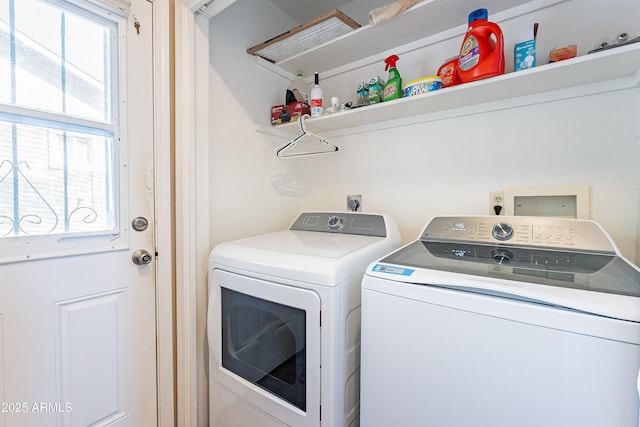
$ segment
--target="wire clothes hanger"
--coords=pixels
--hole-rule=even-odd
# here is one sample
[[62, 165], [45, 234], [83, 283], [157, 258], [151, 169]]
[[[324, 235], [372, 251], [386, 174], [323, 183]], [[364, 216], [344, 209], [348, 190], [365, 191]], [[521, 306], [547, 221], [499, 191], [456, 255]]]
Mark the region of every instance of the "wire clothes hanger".
[[[331, 143], [324, 138], [311, 132], [306, 129], [305, 124], [306, 119], [311, 117], [307, 114], [300, 117], [299, 122], [301, 130], [301, 134], [289, 141], [285, 144], [277, 148], [275, 152], [278, 157], [283, 158], [296, 157], [319, 154], [324, 154], [337, 152], [339, 151], [339, 147]], [[321, 150], [320, 151], [296, 152], [288, 153], [288, 151], [292, 149], [306, 138], [310, 138], [308, 137], [315, 138], [327, 146], [327, 149]]]

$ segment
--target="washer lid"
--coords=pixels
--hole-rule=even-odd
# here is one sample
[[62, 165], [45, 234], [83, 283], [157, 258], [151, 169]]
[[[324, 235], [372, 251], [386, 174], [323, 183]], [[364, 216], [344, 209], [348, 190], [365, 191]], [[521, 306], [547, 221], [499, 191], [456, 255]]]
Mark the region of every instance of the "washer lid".
[[371, 275], [408, 283], [449, 287], [470, 291], [560, 306], [606, 316], [640, 322], [640, 269], [614, 253], [594, 253], [517, 247], [502, 245], [483, 245], [458, 242], [435, 242], [418, 240], [375, 263], [367, 272]]

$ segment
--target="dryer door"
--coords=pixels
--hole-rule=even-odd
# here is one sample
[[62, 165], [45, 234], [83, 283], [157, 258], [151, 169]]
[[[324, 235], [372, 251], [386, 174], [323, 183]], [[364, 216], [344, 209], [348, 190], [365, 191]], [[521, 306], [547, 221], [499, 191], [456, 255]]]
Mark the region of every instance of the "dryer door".
[[212, 379], [239, 396], [233, 410], [238, 410], [238, 416], [244, 416], [250, 412], [239, 409], [245, 404], [249, 404], [289, 425], [310, 426], [319, 425], [320, 415], [320, 297], [310, 290], [257, 279], [220, 270], [215, 268], [211, 273], [210, 299], [208, 312], [209, 342], [212, 359], [211, 373]]

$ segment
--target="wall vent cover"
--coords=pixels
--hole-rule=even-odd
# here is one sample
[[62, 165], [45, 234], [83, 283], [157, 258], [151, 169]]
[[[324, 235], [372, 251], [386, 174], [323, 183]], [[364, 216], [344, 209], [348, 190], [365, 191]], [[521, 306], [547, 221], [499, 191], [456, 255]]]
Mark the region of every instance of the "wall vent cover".
[[338, 9], [333, 10], [312, 20], [307, 23], [294, 28], [273, 38], [248, 49], [247, 53], [258, 56], [273, 63], [276, 63], [282, 60], [287, 59], [348, 33], [361, 26]]

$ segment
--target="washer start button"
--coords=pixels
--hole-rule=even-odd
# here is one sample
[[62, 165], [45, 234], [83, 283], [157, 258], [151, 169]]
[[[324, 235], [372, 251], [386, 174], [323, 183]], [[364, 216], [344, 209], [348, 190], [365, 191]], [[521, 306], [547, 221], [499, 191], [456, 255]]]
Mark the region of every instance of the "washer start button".
[[335, 216], [331, 216], [328, 220], [328, 227], [332, 230], [338, 230], [342, 227], [343, 223], [343, 220], [338, 216], [333, 215]]
[[500, 222], [495, 224], [494, 225], [492, 231], [492, 236], [496, 239], [502, 241], [510, 240], [513, 235], [513, 230], [512, 226], [508, 223], [504, 222]]

